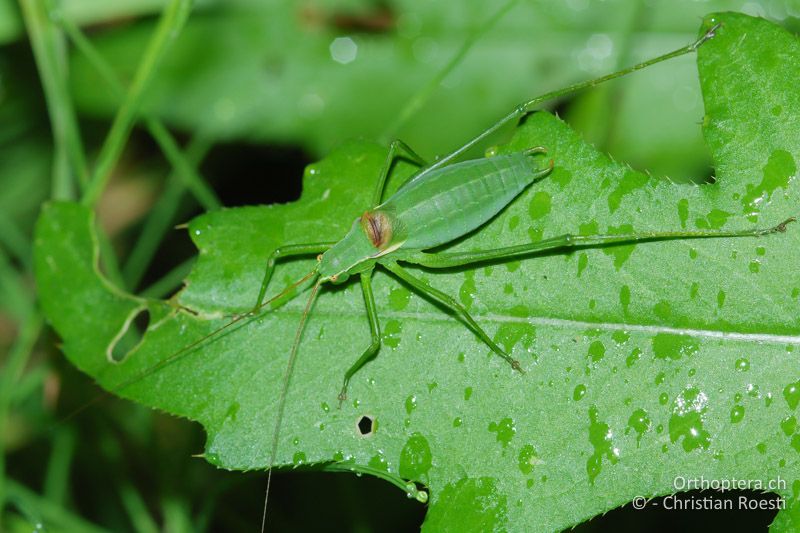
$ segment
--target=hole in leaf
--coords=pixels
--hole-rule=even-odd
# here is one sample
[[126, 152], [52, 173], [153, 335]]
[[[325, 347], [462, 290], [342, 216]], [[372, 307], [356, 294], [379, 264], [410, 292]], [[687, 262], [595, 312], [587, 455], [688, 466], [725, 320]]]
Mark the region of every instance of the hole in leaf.
[[149, 324], [150, 318], [149, 312], [147, 308], [141, 308], [136, 311], [124, 324], [120, 332], [110, 345], [108, 353], [111, 361], [116, 362], [121, 361], [140, 344]]
[[358, 431], [361, 436], [368, 436], [372, 434], [373, 430], [374, 421], [373, 417], [366, 415], [359, 418], [357, 423], [357, 427]]

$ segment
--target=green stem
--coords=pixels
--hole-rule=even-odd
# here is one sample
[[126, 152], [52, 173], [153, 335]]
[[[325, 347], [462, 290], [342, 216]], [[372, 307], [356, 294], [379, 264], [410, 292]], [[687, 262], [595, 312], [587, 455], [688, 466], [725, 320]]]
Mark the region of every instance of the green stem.
[[[193, 194], [199, 203], [207, 210], [219, 209], [222, 205], [213, 191], [206, 183], [196, 170], [196, 163], [191, 156], [182, 152], [175, 139], [162, 122], [146, 111], [143, 115], [146, 126], [175, 171], [175, 174]], [[78, 50], [85, 55], [117, 97], [122, 98], [125, 94], [125, 87], [106, 60], [101, 55], [77, 25], [69, 19], [61, 18], [59, 23]]]
[[[161, 148], [164, 154], [174, 170], [174, 176], [182, 181], [201, 205], [208, 211], [220, 209], [222, 204], [214, 192], [206, 183], [196, 170], [196, 167], [210, 148], [210, 143], [208, 139], [200, 139], [204, 144], [202, 148], [196, 149], [201, 154], [194, 156], [182, 153], [174, 137], [161, 122], [151, 117], [146, 117], [146, 125], [149, 131]], [[191, 153], [191, 148], [186, 150]]]
[[[86, 521], [82, 518], [71, 513], [60, 506], [49, 501], [23, 485], [7, 478], [8, 499], [16, 504], [18, 508], [24, 512], [30, 520], [35, 523], [43, 521], [54, 529], [79, 533], [106, 533], [107, 530]], [[51, 528], [43, 528], [44, 531]]]
[[108, 235], [103, 231], [98, 228], [97, 235], [97, 239], [100, 252], [100, 261], [103, 268], [103, 271], [107, 278], [119, 287], [124, 289], [128, 288], [119, 266], [119, 262], [115, 251]]
[[510, 0], [468, 37], [456, 53], [430, 81], [416, 92], [400, 112], [397, 117], [383, 133], [382, 138], [386, 143], [419, 111], [442, 82], [462, 61], [472, 48], [483, 36], [487, 32], [517, 4], [518, 0]]
[[[605, 96], [606, 104], [606, 112], [601, 126], [605, 131], [599, 138], [603, 140], [598, 148], [604, 151], [610, 151], [614, 149], [619, 127], [624, 90], [622, 85], [613, 90], [611, 88]], [[643, 30], [651, 13], [643, 0], [637, 0], [634, 4], [630, 22], [626, 25], [625, 30], [620, 40], [619, 49], [615, 68], [619, 69], [630, 62], [633, 50], [634, 36]]]
[[[42, 326], [42, 319], [38, 313], [33, 313], [22, 325], [19, 335], [9, 353], [0, 375], [0, 435], [6, 435], [8, 417], [14, 386], [27, 363]], [[0, 439], [0, 516], [5, 505], [11, 498], [12, 489], [9, 485], [9, 480], [6, 476], [5, 461], [4, 439]]]
[[0, 212], [0, 244], [28, 270], [30, 270], [31, 254], [31, 247], [30, 238], [25, 235], [19, 228], [12, 218], [5, 213]]
[[145, 51], [129, 90], [114, 120], [99, 154], [96, 167], [82, 201], [86, 206], [93, 206], [99, 199], [110, 177], [112, 171], [123, 149], [134, 123], [146, 90], [149, 86], [169, 46], [179, 34], [188, 17], [191, 7], [191, 0], [171, 0], [165, 9], [157, 27]]
[[163, 298], [179, 286], [182, 280], [186, 278], [194, 265], [196, 258], [191, 258], [175, 267], [168, 273], [160, 279], [140, 292], [140, 296], [148, 298]]
[[46, 472], [44, 486], [44, 495], [49, 501], [63, 505], [67, 502], [70, 482], [70, 468], [75, 454], [76, 442], [76, 435], [73, 427], [69, 426], [56, 427], [52, 442], [52, 446]]
[[[128, 257], [123, 270], [123, 276], [126, 281], [127, 286], [133, 289], [138, 286], [166, 233], [171, 228], [185, 191], [185, 183], [178, 179], [179, 172], [173, 172], [169, 179], [165, 190], [149, 213], [137, 241]], [[186, 152], [190, 165], [196, 165], [201, 161], [212, 145], [206, 137], [194, 137], [190, 142]]]
[[55, 152], [53, 171], [52, 197], [56, 199], [70, 199], [74, 197], [74, 187], [72, 176], [77, 176], [78, 181], [82, 187], [86, 185], [88, 180], [83, 148], [76, 116], [67, 83], [67, 70], [65, 46], [62, 32], [52, 22], [50, 18], [51, 11], [46, 0], [19, 0], [22, 13], [41, 78], [54, 138]]
[[9, 258], [2, 248], [0, 248], [0, 295], [2, 295], [2, 308], [6, 310], [10, 315], [19, 322], [24, 322], [30, 318], [35, 312], [35, 308], [31, 292], [27, 287], [22, 273], [18, 272], [11, 263]]
[[142, 497], [130, 483], [124, 483], [119, 488], [120, 497], [131, 521], [134, 527], [135, 531], [143, 533], [159, 533], [159, 528], [150, 514]]

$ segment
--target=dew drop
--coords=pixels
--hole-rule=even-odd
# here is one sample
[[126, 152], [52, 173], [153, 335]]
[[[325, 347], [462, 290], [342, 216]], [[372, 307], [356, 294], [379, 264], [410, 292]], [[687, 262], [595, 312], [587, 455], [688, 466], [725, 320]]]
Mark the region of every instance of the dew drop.
[[784, 389], [783, 392], [784, 397], [789, 407], [794, 410], [800, 402], [800, 381], [796, 381], [787, 385]]
[[790, 415], [781, 420], [780, 425], [782, 430], [786, 436], [791, 436], [795, 431], [797, 427], [797, 420], [794, 415]]
[[587, 355], [590, 357], [592, 362], [596, 363], [600, 361], [604, 358], [606, 351], [605, 345], [600, 341], [593, 341], [589, 347]]
[[465, 279], [459, 290], [459, 298], [463, 306], [469, 311], [473, 303], [475, 295], [476, 289], [474, 270], [469, 270], [465, 272]]
[[389, 306], [396, 311], [401, 311], [406, 308], [410, 300], [411, 292], [407, 289], [403, 287], [395, 287], [389, 291]]
[[383, 332], [382, 339], [383, 343], [393, 349], [397, 348], [401, 341], [400, 335], [402, 331], [401, 323], [397, 320], [392, 319], [386, 322]]
[[638, 348], [634, 348], [631, 353], [626, 359], [626, 366], [629, 368], [633, 366], [640, 358], [642, 353], [642, 350]]
[[794, 434], [791, 439], [790, 444], [799, 454], [800, 452], [800, 434]]
[[531, 473], [536, 465], [542, 464], [543, 461], [539, 458], [535, 447], [529, 444], [525, 444], [520, 450], [518, 458], [518, 466], [521, 472], [525, 475], [527, 475]]
[[515, 424], [512, 418], [508, 417], [496, 422], [491, 422], [487, 428], [491, 432], [496, 433], [496, 440], [502, 443], [503, 447], [507, 447], [516, 432]]
[[628, 427], [634, 430], [637, 434], [637, 448], [644, 433], [650, 429], [652, 423], [647, 412], [643, 409], [636, 409], [631, 415], [628, 420]]
[[615, 464], [618, 460], [619, 456], [619, 449], [613, 446], [613, 433], [609, 425], [603, 421], [599, 420], [599, 413], [596, 405], [589, 408], [589, 417], [590, 421], [589, 430], [589, 440], [595, 452], [587, 459], [587, 473], [589, 477], [590, 484], [594, 485], [595, 478], [601, 473], [603, 460], [604, 456], [611, 464]]
[[680, 393], [673, 402], [672, 412], [669, 422], [669, 428], [670, 440], [674, 443], [682, 438], [682, 447], [687, 453], [699, 448], [707, 449], [711, 441], [711, 435], [704, 427], [704, 417], [708, 407], [708, 398], [705, 393], [694, 387], [689, 387]]
[[587, 388], [584, 384], [580, 384], [575, 387], [575, 388], [573, 392], [573, 400], [575, 401], [579, 401], [585, 396], [587, 389]]
[[414, 433], [406, 442], [401, 452], [399, 466], [399, 473], [401, 477], [413, 479], [419, 479], [426, 476], [432, 465], [432, 456], [430, 446], [426, 438], [421, 433]]
[[407, 413], [409, 415], [416, 409], [417, 405], [417, 399], [415, 395], [411, 395], [406, 398], [405, 403], [405, 409]]

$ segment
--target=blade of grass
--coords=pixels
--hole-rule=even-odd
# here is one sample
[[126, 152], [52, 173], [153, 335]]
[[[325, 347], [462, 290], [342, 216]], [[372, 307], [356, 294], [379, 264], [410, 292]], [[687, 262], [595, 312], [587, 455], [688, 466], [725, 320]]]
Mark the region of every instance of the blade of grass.
[[[128, 286], [134, 288], [138, 286], [159, 246], [164, 236], [174, 222], [180, 205], [180, 201], [186, 189], [186, 184], [178, 179], [179, 171], [174, 171], [170, 177], [166, 189], [148, 215], [138, 239], [131, 252], [123, 269], [123, 276]], [[193, 167], [198, 165], [209, 151], [211, 146], [210, 140], [204, 136], [196, 136], [190, 142], [186, 151], [189, 162]]]
[[390, 141], [410, 118], [419, 111], [442, 82], [462, 61], [472, 48], [483, 36], [487, 32], [517, 4], [518, 0], [510, 0], [470, 35], [450, 60], [437, 73], [430, 81], [416, 92], [384, 132], [381, 137], [384, 142]]
[[107, 278], [119, 287], [123, 289], [129, 288], [125, 281], [121, 271], [116, 253], [110, 240], [104, 231], [97, 231], [98, 243], [100, 251], [100, 261], [103, 271]]
[[68, 501], [67, 495], [69, 487], [70, 469], [75, 454], [76, 442], [75, 430], [69, 426], [62, 426], [57, 428], [52, 442], [52, 446], [45, 476], [44, 489], [44, 495], [49, 501], [63, 505]]
[[[652, 14], [643, 1], [638, 0], [633, 7], [630, 21], [625, 25], [624, 30], [620, 38], [619, 51], [613, 70], [621, 70], [626, 65], [631, 63], [633, 58], [635, 35], [644, 33]], [[606, 120], [602, 121], [602, 126], [605, 130], [602, 143], [599, 147], [604, 151], [613, 150], [618, 132], [621, 114], [620, 110], [624, 96], [625, 86], [606, 86]]]
[[51, 21], [49, 3], [45, 0], [20, 0], [20, 7], [27, 30], [41, 79], [52, 127], [55, 150], [53, 173], [52, 197], [56, 199], [70, 199], [75, 197], [74, 175], [82, 188], [88, 181], [85, 158], [74, 106], [67, 85], [67, 66], [63, 33]]
[[191, 516], [190, 505], [185, 499], [172, 497], [162, 499], [162, 511], [165, 531], [173, 532], [188, 531], [196, 531], [193, 526]]
[[107, 533], [107, 530], [88, 522], [82, 518], [73, 514], [14, 480], [8, 479], [7, 484], [9, 501], [14, 503], [30, 521], [35, 523], [44, 522], [50, 527], [46, 528], [42, 525], [42, 530], [52, 529], [80, 533]]
[[150, 40], [135, 74], [133, 81], [120, 108], [117, 113], [97, 159], [97, 163], [82, 201], [85, 205], [92, 206], [97, 202], [107, 183], [132, 129], [146, 91], [169, 46], [179, 35], [188, 17], [192, 4], [191, 0], [171, 0], [165, 8], [153, 35]]
[[183, 183], [171, 176], [164, 190], [148, 214], [138, 238], [123, 267], [123, 276], [127, 284], [132, 290], [138, 287], [163, 239], [173, 224], [182, 199], [186, 190]]
[[[191, 156], [181, 151], [175, 139], [162, 122], [145, 111], [144, 115], [146, 127], [158, 144], [175, 171], [175, 175], [184, 182], [185, 186], [190, 190], [200, 204], [207, 210], [212, 210], [220, 208], [221, 204], [214, 192], [196, 170], [196, 165]], [[83, 53], [116, 95], [121, 98], [125, 93], [125, 88], [122, 82], [111, 67], [76, 24], [72, 21], [63, 17], [58, 22], [78, 50]]]
[[[149, 116], [146, 120], [147, 128], [162, 149], [164, 154], [174, 170], [177, 178], [181, 179], [197, 200], [206, 210], [216, 210], [223, 206], [214, 192], [195, 169], [202, 157], [191, 157], [182, 153], [175, 139], [163, 124]], [[203, 155], [208, 151], [211, 145], [207, 143]]]
[[4, 213], [0, 211], [0, 244], [4, 247], [7, 252], [24, 266], [26, 270], [30, 271], [31, 263], [31, 247], [30, 238], [25, 235], [11, 218]]
[[[14, 386], [26, 365], [42, 327], [42, 317], [37, 313], [33, 313], [23, 322], [19, 333], [9, 353], [7, 360], [0, 373], [0, 435], [6, 435], [6, 428]], [[9, 485], [9, 480], [6, 476], [5, 461], [4, 439], [0, 439], [0, 516], [5, 505], [11, 498], [12, 489]]]
[[177, 266], [160, 279], [140, 292], [140, 296], [148, 298], [164, 298], [180, 286], [182, 280], [186, 278], [194, 265], [195, 258], [191, 258]]
[[139, 493], [134, 489], [132, 485], [126, 483], [119, 486], [119, 491], [122, 502], [127, 512], [135, 531], [142, 533], [159, 533], [159, 529], [155, 521], [151, 516], [144, 501]]
[[22, 274], [17, 271], [11, 263], [9, 258], [2, 248], [0, 248], [0, 292], [3, 296], [2, 301], [2, 307], [10, 313], [18, 322], [22, 323], [35, 313], [32, 292], [26, 285]]

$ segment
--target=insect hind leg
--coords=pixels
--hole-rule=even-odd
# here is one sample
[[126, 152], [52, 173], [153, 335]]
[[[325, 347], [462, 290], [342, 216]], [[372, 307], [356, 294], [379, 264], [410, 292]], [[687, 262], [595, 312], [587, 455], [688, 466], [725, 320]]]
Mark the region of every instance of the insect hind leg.
[[381, 263], [384, 267], [399, 278], [446, 307], [461, 318], [478, 336], [490, 349], [510, 364], [513, 369], [521, 373], [525, 373], [519, 362], [508, 354], [494, 342], [484, 330], [480, 326], [463, 306], [450, 296], [445, 293], [434, 288], [422, 280], [414, 276], [395, 262], [388, 262], [386, 263]]

